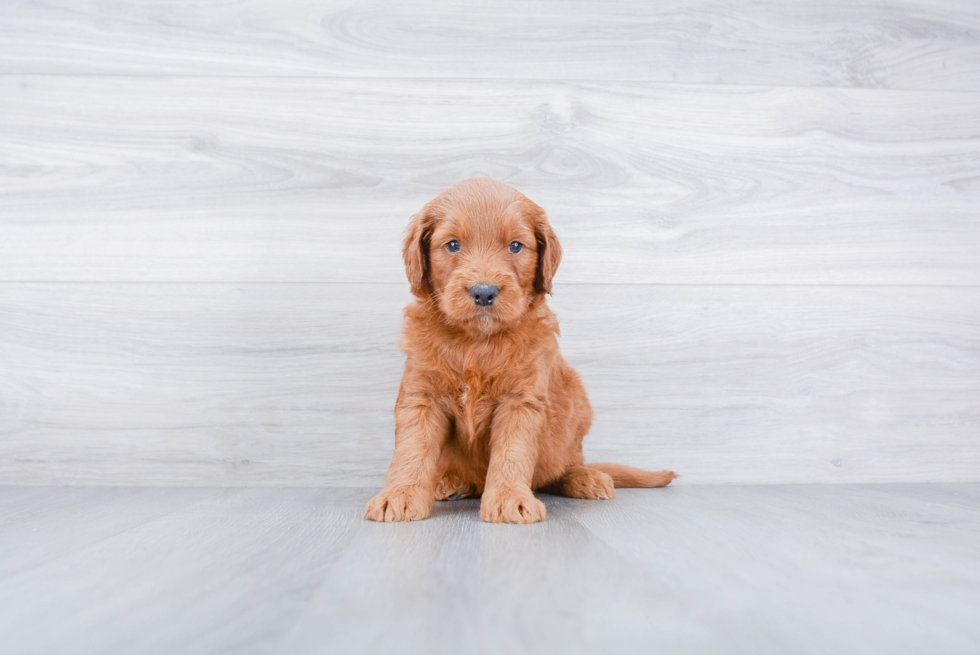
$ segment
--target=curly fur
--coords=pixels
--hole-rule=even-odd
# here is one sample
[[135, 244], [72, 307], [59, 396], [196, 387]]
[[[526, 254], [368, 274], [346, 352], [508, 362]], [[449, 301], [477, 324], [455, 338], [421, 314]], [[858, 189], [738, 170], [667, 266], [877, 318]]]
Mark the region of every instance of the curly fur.
[[[396, 443], [384, 490], [368, 503], [364, 517], [378, 521], [424, 520], [435, 500], [481, 495], [480, 517], [489, 522], [531, 523], [545, 519], [545, 508], [532, 491], [542, 490], [577, 498], [612, 499], [615, 487], [652, 487], [668, 485], [675, 475], [671, 471], [649, 472], [613, 464], [584, 464], [581, 445], [594, 416], [579, 375], [563, 359], [557, 344], [558, 322], [545, 302], [563, 251], [543, 209], [510, 186], [484, 177], [459, 182], [428, 203], [409, 223], [403, 253], [407, 275], [416, 299], [405, 311], [405, 332], [399, 345], [408, 357], [396, 404]], [[477, 306], [469, 289], [479, 283], [497, 285], [499, 294], [490, 306]], [[445, 248], [451, 240], [460, 244], [458, 253]], [[524, 246], [519, 253], [508, 248], [515, 241]]]

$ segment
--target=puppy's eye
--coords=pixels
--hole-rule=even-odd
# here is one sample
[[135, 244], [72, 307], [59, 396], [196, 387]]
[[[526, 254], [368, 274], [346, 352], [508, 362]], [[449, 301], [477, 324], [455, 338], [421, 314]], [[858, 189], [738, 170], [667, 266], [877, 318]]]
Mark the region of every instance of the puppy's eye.
[[458, 240], [452, 240], [445, 245], [448, 252], [453, 253], [459, 252], [461, 246]]
[[522, 250], [524, 246], [520, 242], [514, 241], [509, 244], [509, 251], [514, 254], [518, 254]]

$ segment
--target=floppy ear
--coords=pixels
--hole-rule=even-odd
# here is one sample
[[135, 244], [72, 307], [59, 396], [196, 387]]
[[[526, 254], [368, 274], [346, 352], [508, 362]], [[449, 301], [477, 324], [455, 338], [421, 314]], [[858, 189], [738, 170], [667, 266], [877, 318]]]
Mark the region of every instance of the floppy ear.
[[534, 293], [552, 293], [552, 281], [561, 260], [562, 252], [560, 244], [554, 231], [549, 224], [545, 211], [539, 206], [529, 200], [527, 200], [528, 210], [533, 218], [538, 259], [534, 284]]
[[416, 296], [421, 298], [431, 293], [431, 286], [429, 282], [429, 258], [430, 236], [432, 231], [431, 220], [424, 209], [413, 216], [407, 229], [403, 247], [403, 256], [407, 276], [411, 286], [411, 292]]

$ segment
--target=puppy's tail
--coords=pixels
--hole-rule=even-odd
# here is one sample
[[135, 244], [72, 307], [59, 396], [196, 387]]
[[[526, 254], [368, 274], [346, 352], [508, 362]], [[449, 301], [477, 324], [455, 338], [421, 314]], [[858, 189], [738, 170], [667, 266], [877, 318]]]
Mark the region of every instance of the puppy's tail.
[[615, 488], [643, 488], [662, 487], [667, 485], [678, 475], [672, 471], [646, 471], [623, 465], [608, 463], [589, 463], [588, 467], [611, 475]]

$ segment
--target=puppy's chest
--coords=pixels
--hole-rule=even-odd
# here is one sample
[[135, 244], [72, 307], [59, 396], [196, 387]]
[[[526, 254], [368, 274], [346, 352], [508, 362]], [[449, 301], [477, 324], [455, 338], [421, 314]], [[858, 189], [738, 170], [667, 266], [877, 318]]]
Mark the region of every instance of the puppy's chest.
[[459, 377], [453, 381], [451, 394], [452, 394], [457, 437], [466, 442], [472, 442], [488, 436], [498, 393], [496, 381], [476, 374], [472, 374]]

